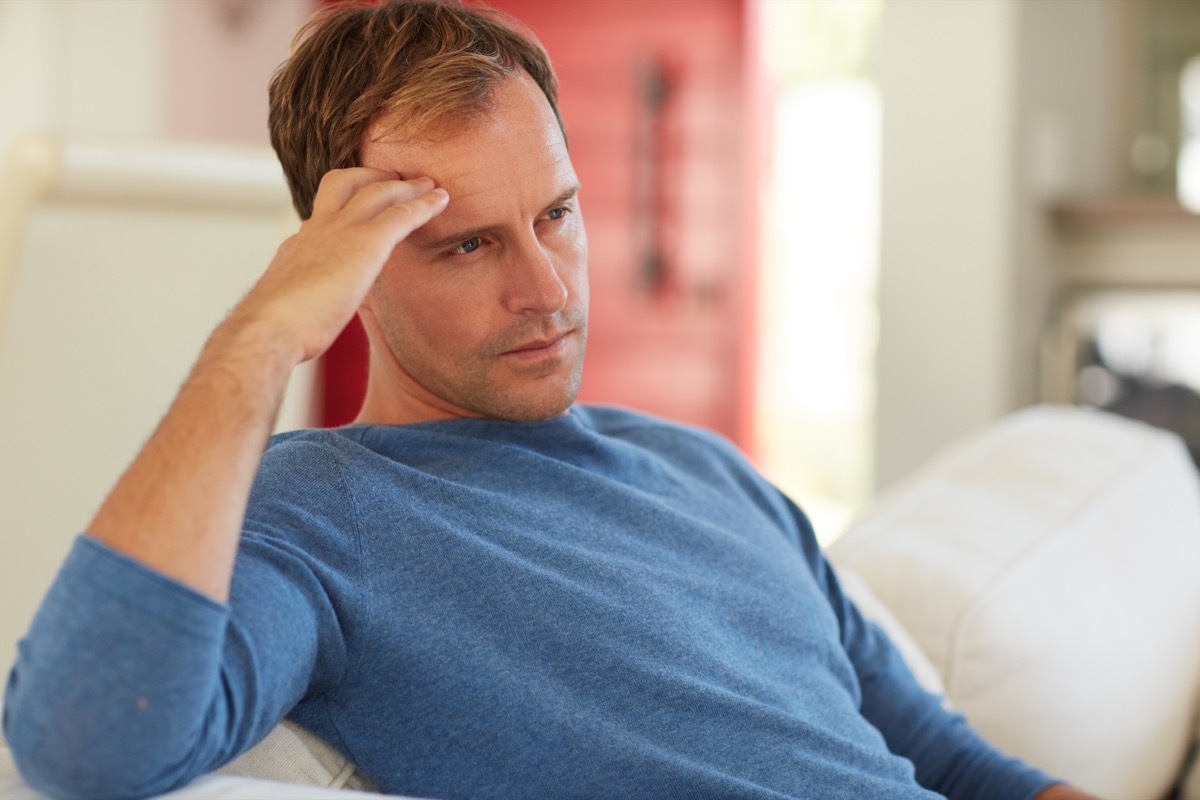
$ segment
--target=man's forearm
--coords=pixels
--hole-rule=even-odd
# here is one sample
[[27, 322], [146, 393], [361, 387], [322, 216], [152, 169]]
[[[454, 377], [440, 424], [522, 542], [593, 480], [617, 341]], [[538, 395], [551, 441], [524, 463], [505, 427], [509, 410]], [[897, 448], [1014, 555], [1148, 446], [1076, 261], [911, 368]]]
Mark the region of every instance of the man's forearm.
[[243, 516], [252, 482], [293, 367], [324, 352], [354, 314], [397, 243], [445, 207], [448, 197], [428, 179], [404, 181], [384, 171], [359, 168], [328, 173], [316, 197], [313, 217], [282, 245], [262, 278], [211, 338], [172, 406], [153, 435], [108, 496], [87, 532], [116, 550], [219, 601], [226, 601]]
[[240, 527], [252, 481], [291, 372], [298, 360], [285, 340], [267, 326], [233, 318], [215, 331], [174, 403], [136, 459], [116, 485], [87, 529], [90, 535], [162, 573], [222, 602], [227, 598]]

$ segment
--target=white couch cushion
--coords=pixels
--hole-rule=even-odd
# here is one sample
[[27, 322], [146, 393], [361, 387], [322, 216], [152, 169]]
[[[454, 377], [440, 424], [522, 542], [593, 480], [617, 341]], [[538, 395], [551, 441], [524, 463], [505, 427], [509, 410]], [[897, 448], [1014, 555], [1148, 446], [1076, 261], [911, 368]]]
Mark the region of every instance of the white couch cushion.
[[253, 778], [319, 787], [377, 792], [377, 787], [346, 758], [323, 740], [299, 725], [288, 720], [283, 720], [252, 748], [219, 770], [218, 774]]
[[1041, 407], [1018, 413], [949, 452], [882, 499], [829, 552], [833, 561], [859, 573], [913, 636], [942, 675], [950, 701], [994, 744], [1103, 797], [1162, 798], [1176, 781], [1192, 737], [1200, 670], [1200, 499], [1194, 467], [1177, 437], [1141, 424], [1081, 409]]

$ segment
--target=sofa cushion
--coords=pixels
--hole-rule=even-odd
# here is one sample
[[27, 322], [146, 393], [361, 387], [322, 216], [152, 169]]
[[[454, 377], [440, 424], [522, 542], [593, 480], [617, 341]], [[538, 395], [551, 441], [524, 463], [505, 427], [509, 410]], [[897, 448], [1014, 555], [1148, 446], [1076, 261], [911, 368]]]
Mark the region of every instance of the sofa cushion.
[[253, 778], [319, 787], [377, 792], [377, 787], [344, 756], [318, 737], [299, 725], [285, 719], [269, 732], [267, 736], [253, 747], [219, 770], [218, 774]]
[[1200, 673], [1200, 500], [1194, 467], [1177, 437], [1139, 423], [1080, 409], [1041, 407], [1020, 412], [954, 448], [881, 499], [830, 551], [831, 560], [860, 574], [924, 650], [942, 675], [950, 701], [995, 745], [1103, 797], [1162, 798], [1177, 780], [1192, 737]]

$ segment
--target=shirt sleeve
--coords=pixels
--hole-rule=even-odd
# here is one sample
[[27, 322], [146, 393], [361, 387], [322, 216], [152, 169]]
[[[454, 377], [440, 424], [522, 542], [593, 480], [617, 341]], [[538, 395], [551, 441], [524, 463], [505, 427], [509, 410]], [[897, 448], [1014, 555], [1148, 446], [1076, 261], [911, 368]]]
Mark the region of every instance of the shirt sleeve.
[[4, 731], [19, 770], [31, 786], [57, 798], [138, 798], [172, 790], [244, 753], [300, 704], [320, 704], [348, 670], [346, 633], [364, 626], [370, 603], [362, 586], [358, 527], [340, 458], [326, 447], [294, 441], [270, 447], [253, 485], [227, 605], [216, 602], [85, 535], [80, 534], [20, 645], [6, 688]]
[[861, 690], [861, 712], [881, 733], [891, 751], [913, 762], [916, 780], [923, 786], [953, 800], [1028, 800], [1058, 780], [996, 750], [972, 729], [962, 715], [948, 709], [940, 696], [928, 693], [921, 687], [882, 628], [864, 617], [841, 589], [836, 576], [817, 545], [806, 517], [796, 508], [803, 532], [802, 541], [809, 564], [839, 620], [844, 646], [854, 666]]
[[19, 771], [31, 786], [56, 798], [144, 797], [168, 791], [229, 761], [256, 743], [303, 699], [337, 683], [346, 667], [345, 645], [335, 607], [316, 561], [289, 538], [296, 530], [339, 546], [328, 519], [312, 518], [291, 495], [311, 491], [302, 480], [289, 491], [265, 490], [272, 502], [252, 506], [240, 544], [229, 604], [220, 604], [85, 535], [79, 535], [21, 644], [6, 686], [3, 729]]

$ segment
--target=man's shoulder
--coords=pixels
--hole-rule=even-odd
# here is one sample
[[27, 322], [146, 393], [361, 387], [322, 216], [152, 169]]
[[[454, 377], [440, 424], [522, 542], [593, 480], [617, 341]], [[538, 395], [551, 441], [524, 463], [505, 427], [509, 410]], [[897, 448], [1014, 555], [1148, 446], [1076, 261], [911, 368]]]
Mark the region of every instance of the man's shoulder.
[[338, 471], [359, 447], [351, 428], [334, 428], [330, 429], [299, 429], [273, 435], [268, 442], [259, 470], [259, 477], [281, 471], [291, 474], [307, 474], [315, 476]]
[[302, 429], [274, 435], [269, 441], [258, 469], [251, 495], [251, 506], [265, 502], [300, 502], [306, 505], [327, 503], [335, 496], [344, 494], [346, 468], [355, 458], [356, 442], [339, 429]]

